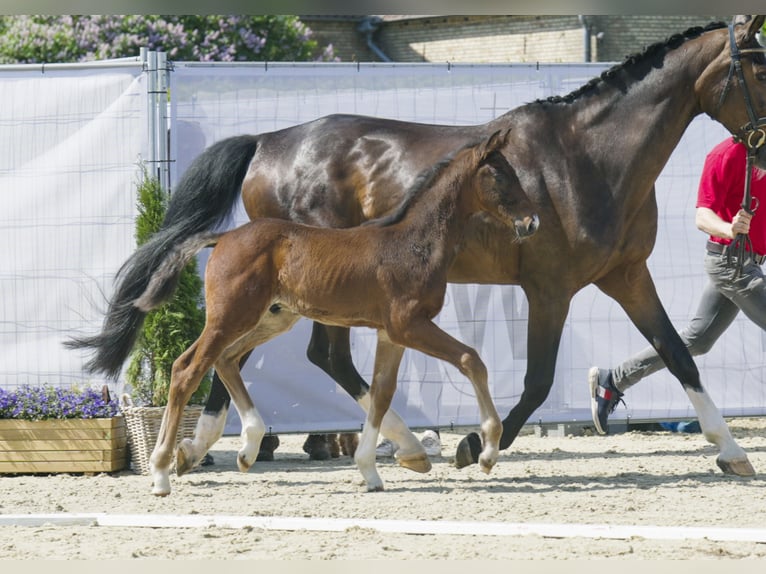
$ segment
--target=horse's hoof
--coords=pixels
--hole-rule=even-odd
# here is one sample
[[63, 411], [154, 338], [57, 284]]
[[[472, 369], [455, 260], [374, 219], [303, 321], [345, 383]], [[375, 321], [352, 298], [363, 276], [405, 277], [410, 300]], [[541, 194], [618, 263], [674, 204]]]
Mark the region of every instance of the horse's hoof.
[[167, 483], [163, 478], [161, 480], [153, 482], [152, 487], [152, 494], [159, 497], [164, 497], [169, 495], [171, 491], [169, 484], [169, 480]]
[[354, 457], [356, 450], [358, 446], [358, 433], [342, 433], [340, 436], [340, 441], [341, 451], [343, 455], [346, 455], [352, 458]]
[[249, 462], [245, 454], [241, 452], [238, 453], [237, 462], [238, 469], [242, 472], [248, 472], [252, 466], [253, 462]]
[[314, 434], [308, 436], [303, 446], [303, 451], [309, 455], [310, 460], [323, 461], [331, 458], [331, 453], [327, 441], [327, 436], [325, 435]]
[[743, 477], [752, 477], [756, 474], [753, 467], [747, 458], [724, 461], [719, 456], [716, 460], [718, 467], [722, 470], [724, 474], [730, 474]]
[[176, 471], [178, 477], [192, 470], [195, 463], [182, 442], [178, 448], [176, 454]]
[[278, 435], [273, 435], [269, 434], [269, 435], [264, 436], [260, 445], [260, 449], [256, 459], [257, 462], [270, 461], [274, 461], [274, 452], [278, 447], [280, 443]]
[[459, 469], [478, 462], [482, 449], [481, 439], [477, 433], [470, 433], [460, 441], [457, 448], [455, 458], [455, 467]]
[[425, 453], [418, 453], [411, 455], [400, 455], [398, 450], [396, 454], [396, 459], [400, 466], [421, 473], [426, 473], [430, 471], [432, 467], [431, 462]]
[[384, 487], [381, 483], [381, 485], [369, 486], [367, 488], [367, 492], [382, 492], [384, 491]]
[[480, 468], [485, 474], [489, 474], [496, 463], [493, 461], [486, 460], [480, 457], [479, 464]]

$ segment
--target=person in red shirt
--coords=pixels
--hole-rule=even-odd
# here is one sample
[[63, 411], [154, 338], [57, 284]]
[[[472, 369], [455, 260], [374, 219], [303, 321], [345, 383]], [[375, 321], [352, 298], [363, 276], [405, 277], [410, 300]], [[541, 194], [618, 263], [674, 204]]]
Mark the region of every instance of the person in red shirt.
[[[766, 216], [755, 210], [760, 203], [766, 210], [766, 172], [754, 167], [751, 178], [752, 214], [741, 207], [745, 183], [747, 148], [740, 142], [728, 138], [716, 146], [706, 157], [699, 185], [696, 207], [696, 227], [709, 235], [704, 264], [708, 279], [694, 317], [680, 334], [692, 355], [700, 355], [709, 351], [715, 342], [732, 323], [740, 311], [761, 328], [766, 330], [766, 283], [761, 265], [766, 258]], [[588, 373], [593, 422], [600, 435], [608, 432], [608, 417], [613, 411], [627, 389], [649, 375], [665, 367], [664, 363], [651, 345], [612, 369], [591, 368]], [[732, 241], [738, 234], [748, 234], [753, 249], [746, 252], [741, 275], [737, 275], [735, 268], [737, 258], [728, 252]]]

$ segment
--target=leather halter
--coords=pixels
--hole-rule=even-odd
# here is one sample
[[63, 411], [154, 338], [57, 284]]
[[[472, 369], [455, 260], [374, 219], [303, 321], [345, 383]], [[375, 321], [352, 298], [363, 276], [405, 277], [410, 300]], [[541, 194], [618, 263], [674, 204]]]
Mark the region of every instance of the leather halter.
[[[725, 86], [718, 103], [718, 110], [722, 106], [731, 86], [732, 77], [736, 74], [738, 82], [742, 90], [749, 122], [741, 127], [735, 138], [743, 143], [747, 148], [746, 172], [743, 199], [741, 208], [752, 215], [758, 207], [758, 202], [753, 206], [751, 191], [752, 168], [758, 151], [766, 142], [766, 116], [757, 117], [753, 108], [751, 95], [747, 85], [742, 67], [741, 59], [743, 54], [760, 53], [766, 53], [766, 48], [739, 49], [736, 43], [734, 31], [734, 23], [728, 25], [731, 56], [731, 63]], [[727, 249], [727, 260], [730, 265], [732, 257], [736, 256], [736, 276], [740, 276], [746, 255], [746, 251], [752, 251], [752, 244], [747, 234], [738, 234], [732, 242], [732, 249]]]
[[749, 122], [741, 127], [736, 137], [746, 145], [749, 150], [756, 150], [766, 143], [766, 116], [757, 117], [754, 110], [750, 93], [745, 79], [741, 60], [743, 54], [766, 53], [766, 48], [752, 48], [740, 50], [736, 43], [733, 24], [729, 24], [728, 28], [731, 54], [731, 63], [726, 83], [720, 97], [717, 109], [720, 109], [732, 85], [732, 79], [735, 73], [739, 84], [742, 90]]

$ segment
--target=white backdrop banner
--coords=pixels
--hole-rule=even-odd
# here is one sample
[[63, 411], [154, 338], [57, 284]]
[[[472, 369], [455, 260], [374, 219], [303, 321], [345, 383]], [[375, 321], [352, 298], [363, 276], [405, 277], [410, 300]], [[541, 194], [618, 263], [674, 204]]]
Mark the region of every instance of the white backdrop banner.
[[[334, 113], [353, 113], [421, 122], [461, 125], [486, 122], [507, 110], [533, 100], [572, 91], [602, 71], [606, 65], [483, 65], [295, 64], [247, 66], [213, 66], [179, 64], [172, 75], [174, 141], [170, 148], [178, 151], [175, 179], [205, 146], [233, 134], [270, 132]], [[705, 279], [702, 264], [705, 236], [694, 227], [694, 207], [699, 174], [706, 152], [727, 135], [722, 127], [704, 116], [694, 120], [656, 184], [660, 215], [658, 243], [649, 263], [663, 301], [676, 328], [682, 328], [694, 310]], [[245, 368], [244, 377], [255, 402], [273, 432], [359, 429], [365, 418], [360, 408], [327, 376], [305, 358], [312, 325], [303, 319], [292, 331], [256, 349]], [[576, 295], [564, 328], [552, 392], [529, 422], [590, 422], [590, 409], [586, 372], [591, 365], [612, 366], [647, 345], [618, 305], [591, 285]], [[477, 349], [489, 367], [492, 392], [502, 418], [515, 405], [523, 389], [527, 350], [527, 302], [522, 290], [515, 286], [451, 285], [438, 322], [443, 329]], [[405, 352], [393, 405], [412, 427], [475, 425], [479, 420], [472, 385], [453, 367], [417, 352]], [[750, 415], [766, 413], [766, 388], [763, 384], [765, 334], [741, 316], [708, 355], [697, 359], [706, 386], [725, 415]], [[675, 378], [662, 371], [632, 389], [626, 397], [628, 409], [618, 408], [611, 420], [658, 420], [695, 416], [686, 396]], [[353, 359], [361, 375], [371, 380], [376, 336], [370, 329], [353, 329], [352, 338]], [[226, 432], [239, 432], [239, 417], [230, 412]], [[247, 221], [241, 207], [236, 222]]]
[[135, 189], [138, 173], [137, 164], [146, 142], [145, 95], [140, 64], [129, 66], [95, 66], [89, 69], [32, 66], [0, 70], [2, 101], [0, 108], [0, 194], [1, 198], [0, 241], [4, 254], [0, 272], [0, 386], [12, 387], [24, 384], [64, 386], [92, 381], [83, 371], [81, 354], [64, 349], [62, 342], [75, 333], [95, 333], [102, 321], [105, 295], [110, 293], [115, 272], [134, 249]]
[[[0, 68], [3, 104], [0, 108], [0, 192], [3, 206], [0, 236], [5, 255], [0, 274], [0, 385], [101, 383], [82, 372], [82, 355], [65, 349], [61, 343], [74, 333], [93, 333], [100, 327], [115, 272], [134, 249], [136, 162], [147, 154], [146, 81], [138, 65], [86, 69], [10, 71]], [[231, 135], [272, 131], [338, 112], [353, 113], [439, 124], [478, 124], [534, 99], [568, 93], [602, 71], [606, 65], [265, 64], [243, 65], [175, 63], [171, 78], [171, 185], [204, 147]], [[702, 265], [705, 236], [694, 228], [694, 204], [700, 171], [706, 152], [727, 135], [723, 128], [704, 116], [693, 122], [656, 184], [660, 216], [657, 247], [649, 262], [661, 297], [674, 324], [681, 329], [692, 314], [705, 281]], [[336, 383], [305, 358], [312, 325], [304, 319], [290, 332], [255, 350], [243, 372], [249, 389], [272, 432], [359, 430], [364, 414]], [[615, 302], [590, 285], [575, 296], [565, 325], [551, 395], [529, 422], [590, 422], [589, 395], [585, 377], [590, 365], [611, 366], [647, 345]], [[527, 301], [519, 286], [451, 285], [438, 324], [478, 350], [490, 369], [490, 383], [501, 417], [507, 414], [522, 393], [527, 353]], [[740, 316], [708, 355], [697, 359], [706, 387], [726, 416], [766, 414], [765, 333]], [[393, 405], [412, 427], [476, 425], [479, 415], [471, 385], [452, 367], [416, 352], [406, 351]], [[679, 383], [663, 370], [629, 391], [626, 409], [618, 408], [611, 420], [659, 420], [694, 416]], [[371, 377], [376, 334], [368, 329], [353, 329], [352, 340], [354, 363], [368, 381]], [[226, 431], [239, 431], [239, 418], [231, 412]], [[246, 219], [241, 208], [236, 221]]]

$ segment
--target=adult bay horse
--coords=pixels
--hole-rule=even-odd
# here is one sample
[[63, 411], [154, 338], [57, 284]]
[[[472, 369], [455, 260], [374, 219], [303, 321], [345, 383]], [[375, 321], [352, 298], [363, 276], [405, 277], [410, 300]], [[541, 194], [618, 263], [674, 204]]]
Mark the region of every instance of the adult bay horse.
[[[520, 285], [528, 298], [528, 363], [522, 396], [504, 420], [500, 448], [508, 449], [531, 414], [545, 401], [551, 387], [561, 334], [572, 296], [591, 282], [617, 301], [642, 334], [653, 344], [690, 397], [707, 440], [718, 446], [718, 464], [724, 472], [750, 476], [754, 470], [701, 383], [698, 370], [662, 307], [646, 264], [656, 239], [657, 217], [654, 183], [692, 119], [704, 112], [745, 141], [759, 141], [751, 135], [763, 127], [766, 104], [766, 63], [755, 36], [765, 17], [737, 17], [731, 26], [718, 23], [676, 34], [617, 65], [570, 94], [522, 105], [487, 123], [473, 126], [438, 126], [345, 115], [330, 116], [276, 132], [231, 138], [214, 144], [192, 163], [173, 195], [166, 221], [155, 246], [157, 256], [134, 262], [123, 275], [110, 304], [102, 334], [122, 330], [140, 320], [130, 302], [142, 292], [162, 253], [191, 235], [220, 225], [241, 195], [249, 217], [271, 216], [331, 227], [349, 227], [391, 211], [402, 198], [391, 189], [405, 189], [417, 173], [466, 141], [513, 125], [513, 144], [503, 150], [544, 224], [534, 240], [508, 249], [509, 231], [491, 221], [475, 217], [468, 225], [464, 245], [447, 274], [449, 282]], [[347, 328], [315, 325], [308, 355], [360, 402], [367, 395], [367, 386], [352, 365]], [[222, 433], [227, 405], [221, 384], [215, 385], [192, 444], [199, 459]], [[98, 353], [90, 367], [109, 373], [118, 373], [127, 350], [92, 342]], [[478, 437], [471, 433], [460, 442], [456, 458], [458, 467], [477, 461]], [[756, 164], [766, 169], [766, 147], [757, 148]]]
[[[205, 272], [206, 324], [199, 338], [173, 363], [168, 403], [150, 463], [155, 495], [170, 493], [169, 473], [177, 433], [184, 407], [204, 376], [214, 365], [233, 400], [243, 424], [242, 435], [244, 443], [237, 460], [240, 470], [247, 471], [256, 459], [266, 428], [243, 383], [238, 365], [243, 354], [253, 350], [252, 333], [264, 315], [277, 307], [328, 325], [370, 327], [379, 332], [367, 420], [354, 458], [371, 492], [384, 489], [377, 470], [375, 450], [378, 434], [394, 393], [399, 365], [406, 346], [451, 363], [472, 382], [478, 400], [481, 419], [482, 448], [478, 464], [488, 473], [497, 461], [502, 426], [489, 391], [487, 370], [476, 351], [450, 336], [431, 321], [443, 307], [449, 267], [453, 260], [471, 214], [488, 213], [509, 229], [515, 243], [535, 233], [539, 222], [512, 169], [499, 150], [507, 145], [508, 130], [463, 148], [417, 177], [400, 208], [389, 216], [358, 227], [343, 229], [321, 228], [273, 218], [258, 218], [228, 233], [199, 232], [175, 247], [151, 278], [146, 290], [134, 303], [144, 313], [160, 305], [172, 291], [186, 263], [204, 246], [215, 245]], [[397, 456], [401, 465], [424, 473], [432, 468], [421, 442], [405, 437]], [[178, 473], [190, 468], [183, 444], [178, 450]]]

